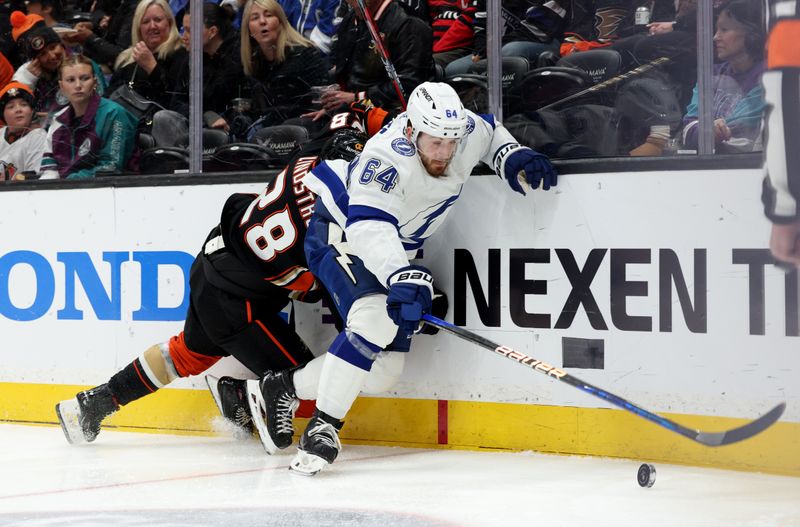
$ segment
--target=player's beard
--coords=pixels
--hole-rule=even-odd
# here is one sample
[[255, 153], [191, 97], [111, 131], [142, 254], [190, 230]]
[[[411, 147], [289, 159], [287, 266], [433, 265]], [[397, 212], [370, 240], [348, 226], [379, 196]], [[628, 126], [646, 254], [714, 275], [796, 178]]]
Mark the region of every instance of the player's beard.
[[449, 166], [450, 160], [442, 161], [444, 160], [435, 160], [427, 156], [420, 151], [418, 151], [420, 160], [429, 175], [436, 178], [443, 177], [445, 176], [445, 172]]

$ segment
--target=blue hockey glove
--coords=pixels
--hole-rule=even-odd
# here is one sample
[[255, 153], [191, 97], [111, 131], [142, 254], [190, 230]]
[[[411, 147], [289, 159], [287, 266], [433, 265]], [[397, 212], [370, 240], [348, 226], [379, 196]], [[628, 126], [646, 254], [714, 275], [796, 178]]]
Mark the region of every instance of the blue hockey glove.
[[424, 267], [416, 265], [411, 265], [400, 269], [390, 276], [388, 281], [389, 289], [387, 300], [387, 312], [394, 322], [399, 326], [401, 330], [410, 333], [417, 331], [421, 319], [424, 314], [430, 313], [432, 303], [433, 279], [429, 271]]
[[549, 190], [551, 186], [557, 186], [557, 174], [548, 157], [529, 148], [518, 145], [509, 145], [507, 154], [503, 156], [503, 150], [498, 154], [496, 172], [500, 176], [505, 178], [513, 190], [522, 194], [526, 194], [522, 181], [526, 187], [538, 189], [541, 184], [543, 190]]

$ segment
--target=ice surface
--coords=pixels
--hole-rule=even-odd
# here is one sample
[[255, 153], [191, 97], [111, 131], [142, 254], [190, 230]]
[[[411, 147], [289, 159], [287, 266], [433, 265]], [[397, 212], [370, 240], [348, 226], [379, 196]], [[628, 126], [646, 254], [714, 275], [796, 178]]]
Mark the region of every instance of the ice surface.
[[635, 478], [640, 461], [518, 453], [389, 448], [346, 445], [335, 463], [313, 478], [293, 475], [286, 469], [296, 449], [269, 458], [256, 439], [237, 440], [230, 436], [208, 437], [138, 434], [103, 430], [94, 444], [69, 446], [59, 428], [1, 424], [0, 433], [0, 527], [82, 526], [185, 526], [204, 527], [289, 526], [340, 527], [363, 526], [554, 526], [628, 527], [800, 526], [800, 478], [657, 464], [658, 478], [652, 489], [639, 488]]

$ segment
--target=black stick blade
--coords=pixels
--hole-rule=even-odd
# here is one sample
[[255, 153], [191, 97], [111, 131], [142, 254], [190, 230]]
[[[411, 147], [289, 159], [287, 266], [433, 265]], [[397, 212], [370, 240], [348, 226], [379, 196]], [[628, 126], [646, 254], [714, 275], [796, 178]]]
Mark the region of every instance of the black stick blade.
[[786, 406], [785, 402], [782, 402], [765, 414], [754, 420], [744, 425], [727, 431], [714, 433], [698, 431], [696, 436], [692, 439], [707, 446], [722, 446], [742, 441], [760, 433], [765, 430], [773, 424], [780, 418], [784, 411]]

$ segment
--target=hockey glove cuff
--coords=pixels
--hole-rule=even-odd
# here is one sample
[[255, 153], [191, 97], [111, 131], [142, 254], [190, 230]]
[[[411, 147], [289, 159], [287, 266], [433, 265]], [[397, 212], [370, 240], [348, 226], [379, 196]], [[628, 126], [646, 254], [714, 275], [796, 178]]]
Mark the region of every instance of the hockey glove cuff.
[[424, 314], [430, 313], [432, 304], [433, 286], [433, 279], [429, 271], [424, 266], [412, 265], [400, 269], [390, 276], [388, 280], [387, 312], [392, 319], [404, 332], [411, 333], [417, 331], [421, 319]]
[[495, 171], [498, 176], [506, 179], [513, 190], [522, 194], [526, 194], [523, 184], [527, 187], [537, 189], [541, 186], [543, 190], [548, 190], [552, 186], [557, 186], [557, 174], [548, 157], [529, 148], [518, 144], [510, 143], [500, 148], [495, 157]]

